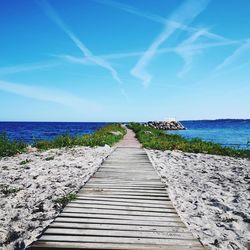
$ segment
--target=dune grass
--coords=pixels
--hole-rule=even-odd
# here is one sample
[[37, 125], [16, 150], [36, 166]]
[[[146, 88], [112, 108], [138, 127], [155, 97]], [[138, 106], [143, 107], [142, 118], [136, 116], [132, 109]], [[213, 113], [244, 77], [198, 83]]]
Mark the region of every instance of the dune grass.
[[202, 153], [218, 155], [237, 157], [246, 158], [250, 158], [250, 150], [234, 149], [235, 148], [224, 147], [218, 144], [211, 142], [204, 141], [200, 139], [193, 139], [189, 140], [184, 138], [180, 135], [168, 134], [164, 131], [157, 129], [146, 127], [138, 123], [131, 123], [127, 126], [130, 128], [136, 133], [136, 136], [140, 142], [145, 148], [163, 150], [179, 150], [184, 152], [197, 153]]
[[[117, 142], [122, 139], [126, 132], [126, 129], [119, 124], [112, 124], [104, 127], [96, 131], [95, 133], [81, 136], [61, 135], [50, 141], [46, 140], [37, 141], [32, 145], [40, 150], [46, 150], [54, 148], [70, 147], [79, 146], [90, 146], [90, 147], [107, 145], [111, 146]], [[16, 154], [25, 152], [28, 146], [25, 142], [13, 141], [8, 138], [6, 133], [0, 133], [0, 157], [11, 156]]]
[[5, 132], [1, 132], [3, 133], [0, 133], [0, 157], [9, 156], [11, 156], [20, 153], [25, 152], [26, 148], [27, 148], [27, 144], [25, 142], [19, 141], [14, 141], [10, 140]]
[[104, 127], [96, 131], [95, 133], [81, 136], [61, 135], [50, 141], [46, 141], [44, 140], [35, 142], [33, 146], [39, 148], [37, 149], [45, 150], [53, 148], [71, 147], [76, 146], [88, 146], [92, 147], [97, 146], [103, 146], [107, 144], [107, 145], [111, 146], [123, 138], [123, 137], [126, 132], [125, 128], [124, 128], [119, 124], [112, 124]]

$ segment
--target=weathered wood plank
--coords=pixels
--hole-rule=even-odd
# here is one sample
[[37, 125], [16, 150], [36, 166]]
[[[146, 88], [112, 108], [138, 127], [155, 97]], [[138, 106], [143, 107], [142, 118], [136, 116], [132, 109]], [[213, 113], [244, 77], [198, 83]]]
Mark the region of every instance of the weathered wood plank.
[[75, 222], [79, 223], [83, 223], [84, 225], [89, 224], [100, 224], [105, 225], [109, 224], [116, 225], [126, 225], [130, 226], [134, 225], [139, 226], [154, 226], [159, 228], [160, 227], [164, 229], [166, 229], [169, 227], [173, 227], [173, 231], [177, 227], [185, 228], [187, 231], [186, 227], [182, 221], [171, 218], [170, 219], [172, 220], [168, 221], [162, 221], [138, 220], [140, 219], [134, 220], [126, 220], [119, 218], [120, 219], [106, 218], [100, 218], [92, 217], [94, 218], [88, 217], [65, 217], [63, 216], [67, 213], [64, 213], [55, 219], [55, 222], [68, 222], [75, 223]]
[[87, 204], [72, 202], [67, 207], [81, 208], [85, 208], [104, 209], [120, 210], [131, 211], [135, 211], [142, 212], [140, 211], [147, 212], [163, 212], [161, 213], [172, 211], [170, 212], [175, 212], [175, 210], [173, 207], [159, 208], [158, 208], [138, 207], [126, 205], [120, 206], [111, 205], [99, 204]]
[[140, 220], [141, 221], [149, 221], [166, 222], [181, 221], [180, 217], [178, 215], [174, 216], [165, 216], [161, 217], [151, 216], [138, 216], [134, 215], [114, 214], [108, 214], [84, 213], [79, 213], [75, 212], [72, 213], [63, 211], [60, 216], [66, 217], [87, 218], [92, 218], [111, 219], [130, 220], [136, 221]]
[[[36, 242], [33, 246], [33, 249], [41, 249], [50, 250], [54, 248], [61, 249], [61, 250], [76, 249], [84, 249], [91, 250], [89, 249], [114, 250], [166, 250], [166, 247], [166, 246], [157, 245], [153, 244], [132, 244], [126, 243], [128, 244], [114, 243], [91, 243], [87, 242], [83, 244], [78, 242], [70, 242], [60, 241], [62, 242], [54, 241], [38, 241], [40, 242]], [[204, 250], [204, 248], [200, 246], [181, 246], [167, 245], [167, 250]]]
[[125, 190], [104, 189], [89, 189], [85, 188], [87, 189], [82, 189], [79, 193], [79, 195], [84, 194], [93, 194], [114, 195], [122, 195], [137, 196], [150, 197], [154, 197], [152, 198], [159, 197], [168, 197], [168, 195], [163, 191], [158, 191], [152, 192], [148, 191], [132, 190], [134, 191], [128, 190], [129, 191]]
[[144, 200], [149, 200], [153, 201], [157, 200], [164, 201], [168, 201], [170, 200], [168, 196], [167, 195], [165, 196], [160, 197], [154, 196], [150, 196], [136, 195], [114, 194], [87, 194], [79, 193], [77, 197], [82, 197], [80, 198], [89, 197], [98, 197], [115, 198], [113, 199], [118, 198], [134, 199], [139, 200], [139, 199]]
[[40, 239], [42, 241], [57, 241], [76, 242], [80, 242], [84, 243], [85, 242], [106, 243], [118, 243], [122, 244], [126, 243], [132, 244], [130, 243], [143, 244], [148, 244], [165, 245], [169, 245], [190, 246], [200, 246], [200, 244], [197, 240], [191, 239], [193, 240], [187, 239], [189, 240], [181, 239], [171, 239], [165, 238], [167, 239], [147, 238], [143, 238], [121, 237], [106, 237], [98, 236], [100, 237], [94, 236], [86, 236], [64, 235], [48, 235], [44, 234]]
[[78, 199], [73, 201], [69, 204], [77, 204], [96, 205], [112, 205], [117, 207], [118, 206], [130, 206], [136, 208], [143, 208], [154, 209], [158, 209], [173, 208], [173, 206], [171, 202], [169, 202], [165, 204], [162, 205], [158, 204], [140, 203], [138, 205], [138, 203], [122, 201], [123, 202], [118, 201], [102, 200], [80, 200]]
[[65, 207], [64, 211], [69, 213], [86, 213], [103, 214], [122, 215], [127, 215], [146, 216], [165, 217], [175, 217], [177, 216], [175, 210], [166, 208], [166, 211], [162, 212], [149, 212], [141, 211], [125, 210], [119, 210], [111, 209], [99, 208], [101, 209], [95, 208], [85, 208], [66, 206], [68, 207]]
[[135, 199], [120, 197], [121, 196], [116, 197], [110, 196], [111, 197], [101, 196], [81, 196], [83, 197], [78, 196], [77, 199], [78, 200], [95, 200], [112, 201], [116, 202], [117, 201], [121, 201], [132, 202], [136, 204], [149, 204], [149, 205], [153, 204], [157, 204], [161, 205], [168, 204], [171, 202], [170, 199], [163, 200], [145, 199]]
[[149, 186], [151, 187], [145, 186], [144, 187], [142, 186], [126, 185], [126, 186], [119, 184], [115, 185], [109, 184], [91, 184], [89, 183], [85, 185], [83, 189], [97, 188], [108, 189], [113, 189], [118, 190], [122, 189], [133, 190], [137, 190], [154, 191], [158, 191], [158, 190], [166, 192], [166, 188], [164, 187], [157, 187]]
[[175, 227], [171, 226], [155, 226], [149, 225], [151, 226], [145, 225], [136, 225], [112, 224], [94, 223], [96, 224], [90, 223], [80, 223], [79, 221], [75, 222], [70, 221], [72, 220], [67, 221], [61, 220], [63, 221], [57, 220], [61, 217], [57, 217], [59, 218], [53, 222], [50, 226], [50, 228], [59, 228], [88, 229], [109, 230], [122, 230], [142, 232], [143, 231], [167, 232], [190, 233], [188, 229], [184, 227], [176, 226]]
[[62, 235], [87, 236], [118, 237], [144, 238], [170, 239], [172, 239], [193, 240], [193, 235], [189, 232], [179, 232], [159, 231], [145, 231], [119, 230], [121, 229], [115, 230], [107, 230], [101, 229], [97, 230], [95, 229], [67, 228], [63, 228], [51, 227], [46, 230], [46, 231], [44, 235]]

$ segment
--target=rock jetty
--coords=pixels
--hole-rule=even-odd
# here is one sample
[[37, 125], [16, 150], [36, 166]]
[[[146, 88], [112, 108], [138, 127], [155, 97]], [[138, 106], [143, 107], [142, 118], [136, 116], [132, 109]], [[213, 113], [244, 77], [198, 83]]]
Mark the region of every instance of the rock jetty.
[[165, 130], [182, 130], [186, 129], [180, 122], [173, 120], [169, 120], [171, 121], [150, 121], [144, 124], [146, 126], [158, 129]]

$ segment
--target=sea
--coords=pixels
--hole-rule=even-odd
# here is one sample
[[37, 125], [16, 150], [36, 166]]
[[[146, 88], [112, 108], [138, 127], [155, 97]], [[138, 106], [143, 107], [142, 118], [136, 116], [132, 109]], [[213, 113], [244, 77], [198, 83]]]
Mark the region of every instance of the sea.
[[[199, 138], [206, 141], [210, 141], [221, 144], [223, 146], [245, 149], [250, 149], [249, 140], [250, 142], [250, 119], [242, 120], [244, 119], [222, 119], [220, 120], [206, 120], [184, 121], [180, 122], [187, 128], [186, 130], [172, 131], [167, 131], [170, 133], [178, 134], [188, 139]], [[0, 132], [6, 132], [8, 136], [11, 140], [21, 140], [31, 144], [35, 141], [40, 140], [50, 140], [61, 134], [79, 135], [90, 134], [94, 132], [98, 129], [108, 124], [107, 122], [0, 122]]]
[[12, 140], [24, 141], [30, 144], [36, 141], [41, 140], [51, 140], [56, 137], [60, 135], [67, 134], [74, 136], [81, 135], [90, 134], [110, 123], [104, 122], [0, 122], [0, 132], [3, 132], [7, 133], [8, 137]]
[[203, 120], [185, 121], [181, 121], [181, 122], [187, 130], [168, 131], [168, 133], [178, 134], [188, 139], [200, 138], [200, 139], [217, 143], [223, 146], [236, 148], [239, 149], [250, 149], [250, 119], [220, 119], [216, 120]]

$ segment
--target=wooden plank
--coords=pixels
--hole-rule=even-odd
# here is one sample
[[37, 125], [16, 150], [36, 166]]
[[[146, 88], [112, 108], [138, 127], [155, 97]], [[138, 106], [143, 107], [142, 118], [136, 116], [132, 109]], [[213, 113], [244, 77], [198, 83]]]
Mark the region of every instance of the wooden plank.
[[86, 186], [81, 190], [96, 191], [116, 191], [129, 192], [133, 192], [150, 193], [165, 193], [166, 195], [166, 190], [165, 188], [151, 189], [149, 188], [147, 189], [139, 187], [135, 188], [137, 187], [92, 187]]
[[163, 184], [158, 182], [158, 184], [153, 183], [155, 182], [150, 182], [146, 183], [141, 181], [125, 181], [119, 180], [119, 182], [111, 180], [107, 181], [108, 180], [94, 179], [94, 178], [90, 180], [87, 185], [89, 184], [100, 185], [106, 185], [121, 186], [126, 187], [124, 186], [137, 187], [148, 187], [163, 188], [166, 186]]
[[73, 203], [69, 203], [67, 207], [89, 208], [102, 209], [122, 210], [136, 211], [153, 212], [167, 212], [172, 211], [170, 212], [175, 212], [175, 210], [173, 207], [159, 208], [138, 207], [134, 206], [127, 205], [119, 206], [114, 205], [96, 204], [87, 204], [72, 202]]
[[65, 212], [72, 213], [84, 213], [103, 214], [122, 215], [127, 215], [146, 216], [165, 217], [175, 217], [177, 216], [175, 210], [166, 208], [166, 211], [164, 212], [147, 212], [143, 211], [123, 210], [109, 209], [99, 208], [101, 209], [95, 208], [86, 208], [74, 207], [66, 206], [64, 209]]
[[131, 215], [117, 214], [113, 214], [87, 213], [72, 213], [64, 211], [59, 215], [65, 217], [69, 217], [74, 218], [72, 217], [79, 218], [93, 218], [98, 219], [96, 218], [107, 219], [116, 219], [125, 220], [144, 221], [151, 221], [166, 222], [181, 221], [178, 215], [174, 216], [166, 216], [162, 217], [150, 216], [141, 216]]
[[[83, 244], [78, 242], [70, 242], [60, 241], [62, 242], [54, 241], [39, 241], [34, 244], [32, 248], [29, 248], [30, 250], [35, 249], [41, 249], [50, 250], [54, 248], [61, 249], [59, 250], [78, 249], [85, 249], [89, 250], [92, 249], [97, 250], [95, 249], [108, 250], [162, 250], [166, 250], [166, 246], [157, 245], [153, 244], [135, 244], [126, 243], [128, 244], [114, 243], [90, 243], [88, 242]], [[205, 249], [200, 246], [180, 246], [168, 245], [167, 250], [203, 250]]]
[[116, 184], [118, 185], [108, 184], [97, 184], [91, 183], [93, 184], [87, 183], [83, 188], [83, 189], [90, 188], [114, 189], [119, 190], [119, 189], [123, 189], [134, 190], [134, 189], [141, 190], [153, 190], [151, 191], [158, 190], [165, 191], [166, 193], [166, 189], [167, 188], [163, 187], [143, 186], [127, 185], [125, 186], [118, 183]]
[[46, 231], [44, 235], [62, 235], [83, 236], [95, 236], [99, 237], [99, 236], [103, 237], [107, 236], [108, 237], [121, 237], [142, 238], [140, 239], [147, 238], [168, 239], [176, 239], [189, 240], [193, 240], [193, 235], [189, 232], [180, 232], [158, 231], [141, 231], [123, 230], [117, 229], [119, 230], [109, 230], [97, 229], [99, 230], [93, 229], [69, 228], [63, 228], [51, 227], [46, 230]]
[[156, 201], [156, 200], [163, 201], [168, 201], [170, 200], [168, 196], [167, 195], [164, 197], [150, 196], [134, 195], [130, 195], [112, 194], [84, 194], [80, 193], [76, 196], [81, 198], [88, 197], [97, 197], [114, 198], [119, 198], [134, 199], [139, 200], [139, 199], [143, 200], [147, 200]]
[[78, 195], [77, 200], [96, 200], [115, 201], [123, 201], [132, 202], [138, 204], [150, 204], [148, 205], [155, 204], [163, 205], [165, 204], [169, 204], [170, 201], [171, 203], [170, 199], [163, 200], [147, 199], [137, 199], [139, 198], [134, 199], [118, 196], [119, 197], [109, 196], [79, 196]]
[[40, 239], [40, 241], [55, 241], [78, 242], [87, 243], [91, 242], [100, 243], [116, 243], [123, 244], [125, 243], [130, 244], [134, 243], [139, 244], [145, 244], [166, 245], [192, 246], [200, 246], [200, 243], [196, 240], [192, 239], [192, 240], [173, 239], [169, 239], [145, 238], [120, 237], [106, 237], [98, 236], [100, 237], [92, 236], [86, 236], [64, 235], [48, 235], [44, 234]]
[[107, 230], [111, 230], [109, 231], [116, 230], [120, 230], [135, 231], [139, 232], [146, 231], [155, 232], [153, 231], [162, 232], [168, 232], [189, 233], [190, 235], [190, 232], [187, 228], [178, 226], [175, 227], [171, 226], [155, 226], [149, 225], [151, 226], [145, 225], [132, 225], [116, 224], [112, 224], [94, 223], [96, 224], [91, 223], [91, 224], [75, 222], [75, 223], [71, 221], [66, 222], [64, 221], [59, 222], [61, 221], [55, 220], [50, 226], [50, 228], [63, 228], [84, 229], [88, 229]]
[[130, 226], [134, 225], [139, 226], [154, 226], [159, 228], [159, 227], [163, 228], [163, 231], [169, 227], [173, 227], [173, 231], [177, 227], [185, 228], [187, 230], [184, 224], [181, 220], [172, 220], [173, 218], [172, 219], [171, 217], [171, 221], [158, 221], [142, 220], [136, 219], [138, 220], [130, 220], [107, 218], [98, 218], [92, 217], [94, 218], [88, 217], [69, 217], [65, 216], [68, 214], [64, 213], [55, 219], [55, 222], [66, 222], [77, 223], [81, 223], [85, 225], [90, 224], [95, 224], [110, 225], [108, 224], [115, 225], [126, 225]]
[[93, 205], [91, 204], [98, 205], [106, 205], [123, 206], [131, 206], [137, 208], [141, 208], [139, 207], [146, 208], [159, 208], [163, 209], [168, 208], [173, 208], [173, 206], [171, 202], [164, 204], [163, 205], [157, 204], [140, 203], [121, 201], [123, 202], [118, 201], [108, 200], [80, 200], [78, 199], [73, 201], [69, 204], [82, 204]]
[[84, 188], [78, 193], [81, 194], [103, 194], [103, 195], [107, 194], [126, 195], [149, 197], [168, 197], [168, 195], [163, 191], [150, 191], [132, 190], [125, 190], [107, 189], [100, 189], [102, 188], [96, 189], [90, 189]]

